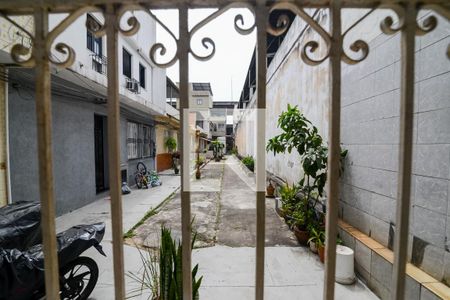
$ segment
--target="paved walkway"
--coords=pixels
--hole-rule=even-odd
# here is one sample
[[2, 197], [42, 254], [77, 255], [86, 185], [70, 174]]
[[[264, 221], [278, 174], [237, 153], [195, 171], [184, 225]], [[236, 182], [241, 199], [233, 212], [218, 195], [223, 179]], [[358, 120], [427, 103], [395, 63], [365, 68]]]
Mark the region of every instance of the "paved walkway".
[[[255, 257], [255, 209], [254, 178], [246, 173], [234, 157], [230, 157], [223, 163], [210, 162], [203, 170], [202, 180], [192, 182], [191, 189], [192, 213], [195, 217], [195, 227], [199, 234], [197, 248], [193, 252], [193, 264], [199, 263], [199, 274], [204, 276], [200, 294], [201, 300], [241, 300], [254, 299]], [[282, 300], [287, 299], [322, 299], [323, 281], [324, 271], [319, 259], [306, 248], [299, 247], [294, 237], [273, 209], [273, 201], [267, 198], [266, 223], [266, 244], [265, 293], [266, 299]], [[134, 242], [152, 247], [156, 246], [161, 222], [171, 227], [175, 236], [180, 237], [180, 199], [179, 192], [173, 193], [179, 187], [179, 177], [171, 176], [163, 176], [163, 186], [152, 189], [135, 191], [131, 194], [124, 197], [124, 232], [140, 221], [148, 210], [155, 207], [172, 194], [172, 199], [166, 203], [156, 215], [150, 217], [135, 232]], [[96, 259], [100, 269], [99, 281], [90, 299], [114, 299], [111, 239], [109, 209], [109, 200], [101, 199], [90, 205], [57, 219], [57, 228], [61, 230], [73, 225], [88, 222], [105, 221], [108, 227], [103, 246], [108, 258], [101, 257], [93, 248], [84, 253]], [[365, 300], [379, 299], [367, 287], [358, 281], [355, 285], [347, 286], [336, 284], [336, 299]], [[126, 271], [139, 272], [142, 265], [138, 251], [134, 246], [124, 245]], [[138, 286], [127, 277], [126, 282], [128, 292]], [[134, 299], [148, 299], [147, 293]]]

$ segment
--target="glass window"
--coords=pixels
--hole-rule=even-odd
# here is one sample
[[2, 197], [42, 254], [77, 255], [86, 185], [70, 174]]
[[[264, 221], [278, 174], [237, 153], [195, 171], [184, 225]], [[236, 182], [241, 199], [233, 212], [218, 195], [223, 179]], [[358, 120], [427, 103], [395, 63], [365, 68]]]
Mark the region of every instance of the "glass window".
[[122, 60], [123, 66], [123, 75], [131, 79], [131, 69], [132, 57], [130, 53], [124, 48], [123, 49], [123, 62]]
[[146, 68], [141, 64], [139, 64], [139, 82], [141, 87], [145, 89], [146, 85]]
[[152, 127], [132, 122], [127, 122], [127, 143], [128, 159], [133, 159], [146, 157], [150, 157], [154, 156], [155, 150], [155, 144], [152, 138]]
[[203, 103], [203, 99], [197, 99], [197, 105], [202, 105]]
[[[103, 55], [103, 46], [102, 37], [100, 37], [96, 38], [94, 34], [91, 31], [87, 30], [87, 48], [93, 52], [98, 55]], [[87, 22], [92, 22], [96, 23], [99, 27], [101, 26], [92, 16], [88, 15], [87, 16], [88, 19]]]
[[128, 122], [127, 125], [127, 147], [128, 159], [138, 158], [138, 146], [137, 142], [138, 138], [138, 124], [132, 122]]

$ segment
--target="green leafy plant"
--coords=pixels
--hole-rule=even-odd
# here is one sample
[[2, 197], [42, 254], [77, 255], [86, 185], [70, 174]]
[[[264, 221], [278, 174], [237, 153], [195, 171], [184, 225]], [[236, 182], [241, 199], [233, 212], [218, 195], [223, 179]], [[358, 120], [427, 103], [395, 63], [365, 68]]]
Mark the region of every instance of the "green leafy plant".
[[211, 142], [213, 149], [213, 155], [216, 161], [218, 161], [222, 158], [223, 152], [223, 148], [226, 146], [218, 140], [215, 140]]
[[281, 198], [281, 204], [282, 204], [281, 208], [284, 214], [291, 216], [298, 202], [297, 195], [299, 191], [299, 187], [293, 183], [291, 187], [288, 183], [284, 185], [279, 189], [279, 193]]
[[242, 162], [250, 171], [254, 172], [254, 158], [251, 156], [246, 156], [242, 158]]
[[196, 160], [196, 165], [200, 166], [205, 163], [205, 159], [202, 157], [198, 157], [200, 158]]
[[[302, 168], [302, 177], [299, 183], [302, 189], [309, 199], [314, 192], [317, 198], [322, 197], [327, 178], [327, 170], [328, 148], [323, 145], [323, 140], [318, 131], [317, 127], [313, 126], [311, 122], [300, 112], [297, 106], [292, 106], [288, 104], [287, 111], [281, 113], [278, 120], [278, 126], [283, 132], [271, 139], [267, 142], [266, 151], [272, 151], [275, 155], [279, 153], [290, 153], [295, 149], [300, 157]], [[341, 162], [347, 156], [347, 150], [341, 152]]]
[[[171, 236], [171, 230], [162, 226], [161, 229], [161, 238], [158, 256], [155, 252], [151, 252], [146, 256], [140, 251], [143, 268], [143, 275], [141, 276], [130, 271], [127, 275], [140, 284], [140, 287], [131, 292], [135, 294], [129, 296], [128, 298], [136, 297], [141, 295], [144, 289], [149, 289], [152, 295], [147, 299], [158, 300], [183, 300], [182, 287], [182, 246], [180, 242], [177, 243]], [[192, 299], [199, 300], [199, 290], [203, 277], [196, 278], [198, 270], [198, 263], [192, 270]], [[198, 234], [194, 233], [191, 243], [191, 250]]]
[[[279, 117], [277, 126], [283, 131], [280, 134], [270, 139], [267, 144], [266, 151], [272, 151], [275, 155], [281, 153], [290, 153], [294, 150], [299, 154], [302, 168], [301, 178], [299, 182], [299, 188], [306, 197], [302, 199], [307, 205], [297, 205], [295, 209], [301, 209], [306, 219], [306, 224], [310, 223], [315, 216], [307, 211], [315, 208], [320, 197], [322, 197], [327, 178], [327, 171], [328, 149], [323, 143], [323, 139], [318, 132], [318, 130], [300, 111], [297, 106], [292, 106], [288, 104], [287, 111], [282, 112]], [[341, 152], [341, 163], [347, 154], [347, 150]], [[311, 205], [310, 199], [316, 200]]]
[[310, 243], [315, 243], [317, 248], [322, 247], [324, 246], [325, 240], [325, 231], [317, 228], [311, 228], [310, 233], [310, 237], [308, 241], [308, 245]]
[[171, 137], [168, 137], [165, 142], [165, 145], [169, 152], [174, 152], [172, 151], [176, 150], [177, 146], [177, 142], [176, 142], [175, 138]]

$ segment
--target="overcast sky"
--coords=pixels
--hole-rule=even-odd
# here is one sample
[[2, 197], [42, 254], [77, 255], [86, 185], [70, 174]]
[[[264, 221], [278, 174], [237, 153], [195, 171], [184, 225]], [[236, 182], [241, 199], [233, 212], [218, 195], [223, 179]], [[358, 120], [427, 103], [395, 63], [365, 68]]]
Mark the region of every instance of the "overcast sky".
[[[243, 9], [231, 9], [225, 13], [209, 23], [195, 34], [192, 41], [191, 46], [197, 54], [202, 55], [209, 53], [209, 51], [204, 49], [201, 43], [201, 39], [205, 37], [209, 37], [215, 42], [216, 48], [216, 52], [213, 58], [206, 62], [197, 61], [194, 57], [190, 56], [190, 82], [210, 82], [212, 86], [214, 96], [214, 100], [238, 100], [240, 95], [255, 45], [256, 35], [255, 31], [248, 35], [240, 35], [234, 28], [234, 19], [237, 14], [242, 14], [244, 17], [244, 27], [247, 28], [254, 24], [254, 18], [250, 11]], [[161, 42], [168, 48], [165, 57], [158, 57], [158, 62], [166, 62], [172, 58], [176, 50], [174, 41], [165, 31], [161, 26], [157, 26], [157, 42]], [[163, 23], [178, 37], [178, 10], [153, 11]], [[194, 26], [207, 16], [215, 11], [211, 9], [198, 9], [189, 11], [189, 29]], [[177, 62], [175, 65], [167, 69], [167, 75], [175, 82], [179, 82], [179, 66]]]

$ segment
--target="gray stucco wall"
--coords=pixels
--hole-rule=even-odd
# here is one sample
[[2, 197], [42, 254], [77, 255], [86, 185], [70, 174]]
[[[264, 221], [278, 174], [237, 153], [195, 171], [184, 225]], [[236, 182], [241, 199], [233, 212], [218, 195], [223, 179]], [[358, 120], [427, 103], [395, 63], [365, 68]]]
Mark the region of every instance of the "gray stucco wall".
[[[94, 114], [106, 115], [105, 107], [91, 103], [86, 103], [79, 100], [53, 95], [52, 100], [52, 114], [53, 120], [52, 135], [53, 141], [54, 185], [57, 216], [88, 204], [96, 199], [95, 174], [94, 125]], [[13, 201], [39, 201], [37, 147], [34, 90], [24, 87], [14, 88], [10, 86], [9, 91], [9, 119], [11, 179], [11, 191]], [[126, 136], [127, 120], [140, 121], [143, 120], [134, 120], [129, 114], [121, 117], [121, 162], [127, 164], [129, 184], [134, 185], [133, 176], [138, 160], [128, 161], [127, 157]], [[153, 158], [143, 160], [149, 169], [154, 169], [154, 164]], [[148, 120], [147, 124], [151, 125]]]

